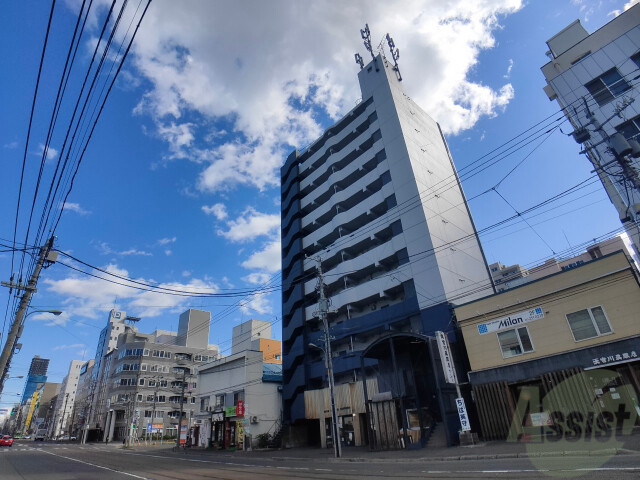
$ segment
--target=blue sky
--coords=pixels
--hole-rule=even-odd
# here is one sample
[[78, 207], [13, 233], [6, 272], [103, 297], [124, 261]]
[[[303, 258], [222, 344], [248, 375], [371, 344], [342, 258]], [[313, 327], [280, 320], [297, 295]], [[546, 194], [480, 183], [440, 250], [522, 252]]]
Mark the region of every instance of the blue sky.
[[[540, 66], [547, 62], [545, 41], [578, 17], [591, 33], [625, 8], [625, 1], [551, 0], [424, 1], [396, 2], [314, 2], [303, 8], [300, 2], [178, 2], [154, 0], [86, 152], [56, 234], [58, 248], [86, 262], [120, 275], [181, 290], [232, 293], [256, 288], [269, 281], [279, 285], [279, 165], [294, 146], [302, 149], [355, 104], [359, 96], [355, 51], [366, 57], [358, 31], [368, 21], [375, 47], [388, 31], [401, 51], [400, 63], [406, 92], [444, 127], [454, 160], [460, 169], [559, 110], [546, 98]], [[273, 322], [273, 337], [280, 338], [280, 292], [235, 298], [188, 298], [142, 292], [89, 277], [59, 264], [44, 271], [32, 307], [64, 309], [61, 318], [32, 314], [22, 337], [23, 348], [12, 364], [11, 375], [24, 375], [34, 354], [51, 359], [50, 379], [61, 381], [72, 359], [93, 358], [98, 334], [114, 306], [141, 317], [140, 330], [177, 329], [178, 314], [191, 306], [213, 312], [210, 342], [229, 350], [232, 326], [251, 317]], [[12, 240], [18, 188], [32, 98], [51, 3], [7, 1], [0, 23], [3, 64], [0, 99], [3, 110], [0, 127], [0, 240]], [[486, 191], [522, 160], [522, 164], [497, 188], [506, 201], [491, 191], [469, 202], [479, 230], [564, 190], [589, 177], [589, 165], [570, 136], [567, 122], [543, 142], [535, 142], [462, 184], [469, 198]], [[528, 220], [531, 225], [515, 223], [481, 236], [488, 261], [528, 265], [621, 227], [616, 214], [600, 186], [593, 186], [568, 199], [573, 201]], [[81, 1], [57, 1], [28, 150], [17, 238], [24, 241], [28, 216], [58, 82]], [[43, 181], [47, 188], [57, 163], [71, 109], [110, 2], [96, 0], [78, 53], [77, 64], [44, 167]], [[7, 281], [11, 273], [11, 254], [0, 252], [0, 276]], [[22, 380], [8, 381], [3, 402], [22, 389]], [[138, 3], [132, 1], [122, 20], [128, 27]], [[0, 309], [7, 307], [8, 291], [0, 291]], [[35, 210], [38, 220], [44, 200], [41, 192]], [[60, 258], [69, 265], [92, 271], [72, 260]]]

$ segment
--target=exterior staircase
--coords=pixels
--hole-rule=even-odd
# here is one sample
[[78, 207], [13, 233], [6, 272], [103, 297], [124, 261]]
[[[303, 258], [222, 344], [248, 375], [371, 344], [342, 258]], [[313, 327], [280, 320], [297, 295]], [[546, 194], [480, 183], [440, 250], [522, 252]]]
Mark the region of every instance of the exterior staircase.
[[443, 423], [439, 422], [434, 424], [434, 426], [427, 442], [426, 448], [440, 448], [447, 447], [445, 427]]

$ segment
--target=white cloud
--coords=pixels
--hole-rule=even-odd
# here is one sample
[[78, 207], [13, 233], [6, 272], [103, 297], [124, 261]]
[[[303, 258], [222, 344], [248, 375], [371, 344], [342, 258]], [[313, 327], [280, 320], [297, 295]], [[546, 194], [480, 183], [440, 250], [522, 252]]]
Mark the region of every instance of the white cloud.
[[182, 272], [182, 276], [184, 277], [188, 277], [192, 275], [192, 272], [188, 271], [189, 270], [185, 270]]
[[258, 236], [273, 236], [280, 228], [280, 214], [269, 214], [261, 213], [250, 207], [248, 207], [241, 216], [234, 220], [226, 221], [228, 230], [218, 229], [217, 234], [233, 242], [243, 242], [255, 240]]
[[249, 283], [256, 285], [262, 285], [269, 281], [271, 277], [271, 275], [264, 273], [259, 272], [255, 272], [243, 277], [243, 280]]
[[126, 250], [120, 251], [113, 250], [107, 242], [102, 242], [98, 244], [98, 248], [102, 255], [108, 255], [131, 256], [152, 256], [152, 253], [143, 250], [139, 250], [135, 248], [131, 248]]
[[503, 77], [506, 79], [510, 78], [512, 69], [514, 64], [514, 63], [513, 59], [509, 59], [509, 63], [506, 74]]
[[203, 206], [201, 207], [204, 213], [208, 215], [213, 215], [219, 220], [223, 220], [227, 218], [228, 214], [225, 205], [221, 203], [217, 203], [211, 206]]
[[[365, 22], [370, 24], [374, 48], [388, 31], [403, 54], [400, 63], [406, 92], [441, 124], [446, 133], [456, 133], [472, 127], [481, 117], [495, 115], [506, 107], [515, 94], [510, 84], [488, 86], [469, 80], [469, 73], [483, 50], [495, 47], [493, 32], [500, 27], [498, 18], [522, 8], [522, 0], [486, 0], [482, 2], [425, 0], [386, 2], [320, 0], [304, 3], [275, 0], [271, 2], [254, 1], [193, 2], [187, 7], [181, 2], [159, 2], [149, 11], [136, 40], [134, 62], [139, 72], [151, 85], [136, 108], [136, 113], [150, 115], [157, 126], [157, 134], [168, 142], [170, 158], [185, 158], [205, 164], [196, 183], [201, 192], [220, 192], [243, 184], [263, 190], [279, 185], [279, 166], [293, 147], [302, 148], [322, 132], [317, 115], [323, 112], [334, 118], [352, 107], [359, 95], [353, 52], [360, 52], [366, 58], [359, 33]], [[213, 144], [199, 142], [199, 127], [211, 131], [210, 122], [219, 120], [227, 121], [229, 135]], [[234, 48], [211, 48], [212, 45], [230, 45]]]
[[[117, 298], [119, 308], [130, 311], [134, 315], [143, 317], [151, 317], [159, 315], [168, 310], [173, 313], [180, 313], [193, 300], [189, 297], [165, 294], [154, 291], [144, 291], [126, 286], [127, 280], [115, 279], [124, 285], [116, 284], [95, 278], [73, 274], [68, 277], [60, 280], [44, 279], [48, 290], [65, 298], [63, 317], [73, 314], [91, 318], [100, 318], [104, 316], [105, 305], [112, 305]], [[216, 293], [219, 289], [217, 285], [210, 281], [193, 278], [186, 283], [178, 282], [170, 282], [158, 284], [162, 288], [197, 293]], [[129, 277], [128, 271], [112, 264], [102, 268], [110, 272], [125, 277]], [[145, 278], [136, 278], [132, 280], [149, 283]], [[58, 317], [49, 316], [46, 320], [53, 320]], [[97, 275], [104, 276], [101, 272], [91, 272]]]
[[[619, 15], [624, 11], [626, 11], [636, 4], [640, 3], [640, 0], [631, 0], [624, 4], [624, 5], [622, 10], [618, 9], [612, 11], [607, 15], [616, 17]], [[574, 0], [574, 4], [580, 5], [581, 1]], [[582, 9], [584, 7], [581, 7], [581, 11]]]
[[241, 265], [245, 268], [250, 269], [254, 269], [273, 273], [279, 271], [281, 268], [281, 255], [280, 238], [265, 245], [263, 249], [255, 252], [245, 261]]
[[3, 145], [4, 148], [9, 149], [16, 149], [18, 146], [19, 145], [17, 141], [11, 141], [13, 142], [9, 142]]
[[240, 309], [246, 314], [257, 313], [263, 315], [268, 313], [272, 313], [272, 308], [270, 303], [266, 295], [261, 293], [262, 294], [256, 294], [251, 296], [249, 300], [245, 301], [241, 304]]
[[167, 245], [173, 243], [174, 243], [177, 241], [177, 237], [174, 236], [174, 237], [169, 238], [165, 238], [159, 239], [157, 243], [160, 245]]
[[87, 215], [92, 213], [92, 212], [81, 207], [79, 203], [65, 202], [64, 205], [64, 210], [72, 211], [80, 215]]
[[166, 256], [168, 256], [172, 255], [173, 251], [169, 249], [165, 249], [164, 252]]
[[58, 345], [53, 348], [54, 352], [55, 351], [70, 349], [74, 349], [81, 348], [79, 349], [85, 348], [85, 344], [74, 344], [66, 345], [68, 344], [64, 344], [62, 345]]
[[70, 320], [70, 312], [66, 310], [61, 314], [57, 316], [50, 313], [41, 313], [35, 314], [29, 317], [29, 320], [31, 320], [39, 322], [43, 322], [45, 326], [65, 326]]
[[141, 250], [139, 250], [135, 248], [132, 248], [125, 251], [123, 251], [119, 252], [119, 255], [126, 256], [152, 256], [152, 253]]
[[[46, 161], [54, 160], [56, 158], [58, 154], [58, 150], [50, 146], [47, 148]], [[39, 146], [39, 150], [37, 154], [37, 155], [42, 156], [44, 152], [45, 146], [44, 144], [40, 143]]]

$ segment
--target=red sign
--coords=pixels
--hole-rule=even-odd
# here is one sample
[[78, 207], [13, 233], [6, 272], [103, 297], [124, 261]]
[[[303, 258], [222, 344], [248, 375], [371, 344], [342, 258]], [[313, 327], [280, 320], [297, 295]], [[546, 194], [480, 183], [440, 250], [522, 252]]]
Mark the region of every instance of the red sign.
[[244, 403], [242, 400], [239, 400], [236, 407], [236, 416], [239, 417], [243, 417], [245, 412]]

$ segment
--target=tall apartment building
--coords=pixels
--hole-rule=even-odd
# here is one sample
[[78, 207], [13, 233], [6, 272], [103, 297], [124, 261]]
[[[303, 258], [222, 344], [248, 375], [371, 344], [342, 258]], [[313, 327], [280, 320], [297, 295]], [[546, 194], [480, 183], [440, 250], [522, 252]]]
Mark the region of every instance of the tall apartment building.
[[56, 403], [54, 413], [55, 420], [50, 424], [49, 437], [56, 438], [70, 434], [69, 428], [73, 423], [76, 411], [75, 408], [75, 400], [81, 369], [85, 362], [80, 360], [73, 360], [70, 364], [68, 373], [63, 380]]
[[640, 179], [638, 175], [640, 150], [640, 104], [637, 100], [639, 91], [640, 45], [640, 5], [635, 5], [590, 35], [577, 20], [547, 41], [549, 62], [541, 68], [548, 84], [543, 88], [550, 100], [557, 100], [574, 129], [573, 138], [584, 147], [582, 151], [594, 167], [636, 250], [640, 252]]
[[281, 170], [281, 187], [283, 351], [283, 399], [284, 421], [292, 425], [302, 424], [307, 416], [304, 392], [326, 386], [326, 370], [321, 352], [309, 344], [321, 345], [322, 325], [315, 313], [318, 309], [316, 287], [317, 257], [321, 258], [327, 297], [331, 300], [330, 320], [336, 384], [358, 380], [361, 365], [359, 353], [390, 331], [409, 332], [431, 337], [438, 330], [451, 331], [450, 302], [466, 302], [494, 292], [490, 275], [453, 161], [440, 126], [404, 93], [392, 64], [379, 55], [358, 73], [362, 99], [354, 108], [303, 151], [291, 152]]

